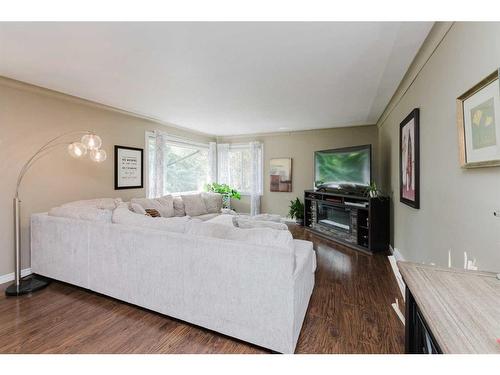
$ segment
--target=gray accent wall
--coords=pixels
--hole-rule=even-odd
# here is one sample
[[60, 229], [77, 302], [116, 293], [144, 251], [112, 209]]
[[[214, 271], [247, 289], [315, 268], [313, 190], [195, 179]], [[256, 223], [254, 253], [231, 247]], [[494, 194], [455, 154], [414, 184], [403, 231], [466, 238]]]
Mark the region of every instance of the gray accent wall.
[[[446, 266], [448, 262], [448, 249], [452, 254], [452, 266], [463, 267], [463, 254], [466, 250], [470, 258], [476, 258], [479, 268], [485, 270], [500, 271], [500, 218], [493, 215], [494, 210], [500, 209], [500, 167], [473, 169], [462, 169], [459, 164], [458, 141], [456, 122], [456, 98], [480, 81], [500, 66], [500, 23], [437, 23], [419, 52], [405, 78], [379, 122], [380, 175], [383, 187], [392, 194], [392, 245], [399, 250], [405, 259], [418, 262], [433, 263]], [[399, 202], [399, 123], [415, 108], [420, 108], [420, 138], [421, 208], [416, 210]]]

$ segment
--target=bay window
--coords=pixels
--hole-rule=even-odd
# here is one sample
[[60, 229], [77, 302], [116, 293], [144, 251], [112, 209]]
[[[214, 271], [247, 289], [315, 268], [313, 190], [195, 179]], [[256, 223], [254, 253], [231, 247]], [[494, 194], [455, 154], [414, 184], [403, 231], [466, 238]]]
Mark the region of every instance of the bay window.
[[156, 197], [168, 194], [202, 191], [207, 183], [213, 182], [211, 177], [214, 173], [213, 168], [215, 155], [211, 150], [211, 143], [200, 143], [179, 138], [167, 135], [160, 132], [151, 132], [147, 134], [148, 160], [148, 197]]
[[236, 144], [218, 144], [214, 142], [200, 143], [172, 136], [160, 131], [146, 133], [148, 177], [148, 197], [157, 197], [169, 194], [203, 191], [206, 184], [216, 182], [223, 184], [227, 184], [241, 193], [250, 197], [252, 215], [260, 212], [260, 197], [263, 192], [263, 151], [261, 143], [255, 142]]

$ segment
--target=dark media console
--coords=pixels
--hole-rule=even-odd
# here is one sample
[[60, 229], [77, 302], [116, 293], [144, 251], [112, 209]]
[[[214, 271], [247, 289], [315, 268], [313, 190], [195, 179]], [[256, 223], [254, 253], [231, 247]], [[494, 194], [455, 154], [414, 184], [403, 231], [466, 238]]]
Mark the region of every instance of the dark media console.
[[383, 197], [371, 198], [367, 196], [338, 192], [324, 192], [312, 190], [305, 190], [304, 195], [305, 212], [304, 219], [304, 225], [310, 231], [358, 250], [368, 253], [387, 250], [389, 245], [389, 198]]

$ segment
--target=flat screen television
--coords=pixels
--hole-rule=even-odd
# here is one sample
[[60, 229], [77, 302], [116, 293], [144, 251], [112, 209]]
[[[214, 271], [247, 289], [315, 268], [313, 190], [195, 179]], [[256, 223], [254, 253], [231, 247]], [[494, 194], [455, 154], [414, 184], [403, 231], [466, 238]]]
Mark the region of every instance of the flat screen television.
[[315, 180], [315, 188], [340, 188], [340, 185], [354, 185], [369, 186], [371, 182], [371, 145], [363, 145], [354, 147], [317, 151], [314, 156], [315, 170], [314, 176]]

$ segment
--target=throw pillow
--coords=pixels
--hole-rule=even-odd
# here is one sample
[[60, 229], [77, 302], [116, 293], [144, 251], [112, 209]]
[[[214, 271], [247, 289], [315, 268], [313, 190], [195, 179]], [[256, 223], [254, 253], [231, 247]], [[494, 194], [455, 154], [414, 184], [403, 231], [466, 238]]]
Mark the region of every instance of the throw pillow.
[[161, 217], [160, 213], [155, 209], [145, 209], [146, 215], [152, 217]]
[[197, 216], [202, 215], [208, 213], [207, 208], [201, 194], [191, 194], [187, 195], [181, 195], [184, 204], [186, 215], [193, 216]]
[[154, 209], [158, 211], [162, 217], [170, 217], [174, 216], [173, 196], [168, 195], [158, 198], [151, 199], [143, 198], [135, 198], [131, 199], [131, 204], [138, 204], [145, 209]]
[[217, 193], [209, 192], [202, 192], [202, 197], [205, 203], [208, 213], [220, 213], [222, 208], [222, 195]]
[[147, 229], [153, 229], [179, 233], [183, 233], [186, 231], [186, 227], [192, 219], [186, 216], [182, 217], [177, 217], [165, 218], [163, 217], [153, 218], [146, 215], [139, 215], [130, 211], [126, 204], [122, 204], [113, 211], [112, 218], [112, 222], [116, 224], [122, 224], [137, 227], [143, 227]]
[[184, 204], [182, 199], [180, 196], [176, 196], [173, 198], [174, 214], [177, 218], [178, 217], [186, 216]]

